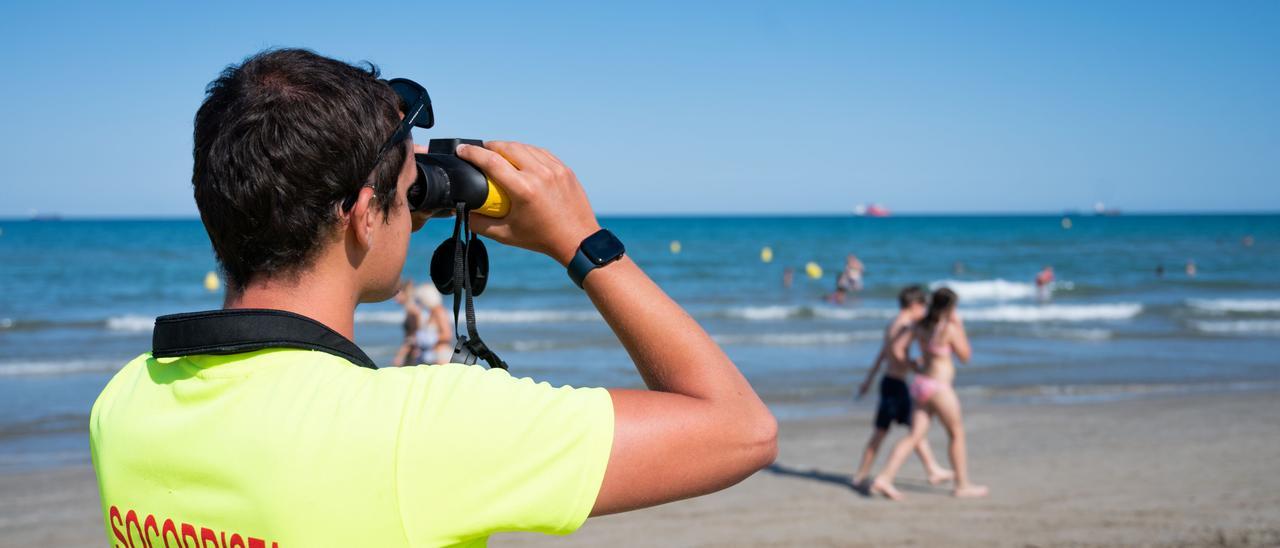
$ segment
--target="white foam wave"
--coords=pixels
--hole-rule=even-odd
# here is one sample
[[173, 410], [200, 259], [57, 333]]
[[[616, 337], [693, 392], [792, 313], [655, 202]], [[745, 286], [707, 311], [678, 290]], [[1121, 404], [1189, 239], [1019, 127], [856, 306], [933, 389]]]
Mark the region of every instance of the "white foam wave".
[[896, 313], [894, 310], [862, 308], [846, 308], [779, 305], [755, 306], [729, 308], [718, 314], [729, 318], [759, 321], [776, 320], [813, 317], [827, 319], [846, 320], [870, 318], [880, 319], [893, 317]]
[[743, 307], [730, 309], [726, 311], [725, 315], [732, 318], [751, 320], [773, 320], [784, 319], [792, 317], [798, 313], [801, 307], [788, 306], [782, 305], [775, 306]]
[[1235, 321], [1191, 321], [1192, 328], [1199, 332], [1216, 335], [1261, 335], [1280, 334], [1280, 320], [1239, 320]]
[[1280, 312], [1280, 299], [1188, 299], [1186, 302], [1188, 306], [1198, 310], [1214, 314], [1224, 314], [1234, 312], [1255, 313]]
[[1002, 301], [1035, 298], [1037, 293], [1036, 287], [1032, 283], [1014, 282], [1003, 279], [968, 281], [947, 279], [933, 282], [929, 285], [931, 290], [936, 290], [942, 287], [947, 287], [956, 292], [962, 301], [989, 300]]
[[1098, 341], [1110, 339], [1114, 334], [1111, 330], [1098, 328], [1076, 328], [1054, 327], [1041, 327], [1037, 326], [1030, 331], [1031, 335], [1038, 338], [1061, 339], [1085, 341]]
[[0, 377], [23, 376], [56, 375], [87, 372], [110, 371], [115, 371], [124, 365], [124, 361], [84, 360], [65, 360], [57, 361], [15, 362], [0, 363]]
[[806, 346], [839, 345], [855, 342], [879, 340], [883, 336], [882, 332], [875, 330], [857, 330], [859, 331], [788, 333], [743, 334], [725, 335], [713, 335], [712, 338], [717, 342], [725, 345], [748, 344], [771, 346]]
[[399, 324], [404, 321], [405, 315], [404, 310], [394, 310], [390, 311], [357, 311], [354, 316], [355, 323], [390, 324]]
[[1142, 305], [1135, 303], [1115, 303], [1111, 304], [1067, 305], [1054, 304], [1050, 305], [1003, 305], [981, 308], [963, 308], [961, 314], [964, 319], [978, 321], [1003, 322], [1081, 321], [1102, 320], [1121, 320], [1133, 318], [1142, 312]]
[[853, 308], [817, 307], [812, 309], [813, 315], [820, 318], [845, 320], [860, 319], [884, 319], [896, 317], [898, 311], [889, 309]]
[[0, 318], [0, 329], [7, 329], [11, 328], [14, 324], [13, 320], [9, 318]]
[[520, 352], [529, 352], [555, 350], [567, 346], [552, 340], [518, 340], [510, 343], [513, 350]]
[[[476, 310], [477, 322], [496, 323], [584, 322], [601, 319], [599, 313], [593, 310], [539, 310], [535, 309], [497, 310]], [[397, 310], [379, 311], [357, 312], [355, 318], [357, 323], [399, 324], [404, 321], [404, 312]]]
[[148, 332], [153, 330], [155, 322], [155, 318], [150, 316], [128, 315], [110, 317], [106, 321], [107, 330], [130, 333], [135, 333]]
[[585, 322], [601, 320], [599, 313], [594, 310], [479, 310], [476, 312], [478, 321], [494, 323], [530, 323], [553, 322]]

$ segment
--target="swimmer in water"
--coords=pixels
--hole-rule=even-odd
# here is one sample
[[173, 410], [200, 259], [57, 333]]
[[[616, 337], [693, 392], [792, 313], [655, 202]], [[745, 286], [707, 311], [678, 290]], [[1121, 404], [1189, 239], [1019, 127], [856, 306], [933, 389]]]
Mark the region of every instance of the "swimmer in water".
[[1189, 259], [1186, 263], [1185, 268], [1185, 273], [1188, 278], [1193, 278], [1197, 276], [1197, 266], [1194, 260]]
[[958, 298], [952, 290], [944, 287], [935, 291], [926, 314], [914, 329], [913, 335], [923, 354], [923, 369], [912, 379], [910, 390], [916, 406], [912, 419], [911, 433], [896, 444], [884, 468], [871, 484], [868, 490], [874, 494], [881, 494], [893, 500], [905, 498], [893, 485], [894, 478], [914, 448], [926, 435], [930, 417], [936, 415], [950, 436], [949, 455], [955, 480], [953, 495], [960, 498], [973, 498], [987, 496], [989, 489], [985, 486], [973, 484], [968, 476], [966, 439], [960, 403], [952, 385], [955, 373], [955, 366], [951, 357], [953, 353], [965, 364], [971, 356], [971, 350], [964, 325], [956, 309]]
[[[900, 312], [886, 329], [881, 350], [858, 392], [859, 398], [867, 393], [882, 363], [889, 364], [880, 383], [880, 400], [874, 420], [874, 430], [864, 450], [862, 460], [852, 482], [853, 487], [866, 491], [866, 483], [878, 451], [892, 424], [896, 422], [910, 428], [913, 420], [913, 407], [907, 383], [908, 377], [917, 367], [915, 362], [909, 357], [913, 326], [925, 315], [926, 293], [922, 287], [914, 285], [904, 288], [899, 294]], [[921, 438], [914, 448], [924, 466], [929, 482], [934, 485], [954, 479], [954, 473], [939, 466], [930, 448], [927, 438]]]
[[1037, 290], [1037, 295], [1041, 301], [1049, 301], [1050, 289], [1051, 285], [1054, 280], [1053, 266], [1047, 265], [1035, 276], [1035, 283]]

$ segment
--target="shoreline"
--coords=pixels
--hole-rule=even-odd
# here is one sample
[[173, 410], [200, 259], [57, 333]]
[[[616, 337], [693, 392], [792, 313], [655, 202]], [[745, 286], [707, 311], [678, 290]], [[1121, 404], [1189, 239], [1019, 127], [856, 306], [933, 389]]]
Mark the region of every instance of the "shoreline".
[[[589, 520], [578, 533], [564, 537], [519, 533], [494, 535], [493, 546], [626, 546], [652, 544], [711, 546], [1011, 545], [1198, 545], [1251, 546], [1280, 544], [1280, 482], [1267, 458], [1280, 452], [1280, 389], [1206, 394], [1158, 395], [1118, 401], [1032, 404], [965, 401], [972, 477], [992, 487], [992, 496], [981, 500], [953, 500], [946, 489], [928, 486], [914, 457], [904, 467], [897, 486], [909, 497], [901, 504], [863, 496], [844, 485], [870, 432], [871, 404], [836, 415], [781, 419], [779, 459], [773, 466], [720, 493], [645, 510]], [[0, 473], [0, 545], [40, 544], [65, 546], [98, 546], [104, 538], [93, 471], [87, 464]], [[934, 452], [945, 462], [945, 435], [935, 422], [929, 433]], [[892, 433], [888, 444], [906, 431], [900, 428]], [[884, 463], [886, 444], [877, 464]]]

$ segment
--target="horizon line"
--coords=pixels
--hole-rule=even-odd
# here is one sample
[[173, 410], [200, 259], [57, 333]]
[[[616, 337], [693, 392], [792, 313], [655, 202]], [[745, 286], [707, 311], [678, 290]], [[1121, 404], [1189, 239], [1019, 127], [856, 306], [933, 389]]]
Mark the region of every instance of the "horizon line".
[[[991, 210], [957, 211], [912, 211], [894, 212], [886, 217], [857, 215], [852, 212], [769, 212], [755, 211], [733, 212], [614, 212], [596, 213], [599, 218], [729, 218], [740, 217], [763, 218], [890, 218], [899, 217], [912, 218], [935, 217], [1089, 217], [1220, 216], [1265, 216], [1280, 215], [1280, 209], [1238, 210], [1154, 210], [1114, 210], [1104, 213], [1076, 210], [1050, 211], [1037, 210], [1025, 211]], [[186, 215], [76, 214], [40, 213], [35, 215], [9, 216], [0, 215], [0, 222], [110, 221], [200, 221], [199, 215]]]

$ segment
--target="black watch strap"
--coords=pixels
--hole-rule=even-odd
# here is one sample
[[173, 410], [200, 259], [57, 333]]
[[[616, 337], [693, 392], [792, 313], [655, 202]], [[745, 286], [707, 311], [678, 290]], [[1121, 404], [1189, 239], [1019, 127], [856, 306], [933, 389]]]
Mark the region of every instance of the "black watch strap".
[[615, 261], [624, 255], [625, 249], [622, 243], [609, 230], [602, 229], [583, 240], [567, 267], [569, 276], [579, 288], [582, 288], [585, 277], [592, 271]]

